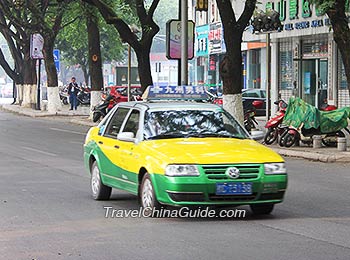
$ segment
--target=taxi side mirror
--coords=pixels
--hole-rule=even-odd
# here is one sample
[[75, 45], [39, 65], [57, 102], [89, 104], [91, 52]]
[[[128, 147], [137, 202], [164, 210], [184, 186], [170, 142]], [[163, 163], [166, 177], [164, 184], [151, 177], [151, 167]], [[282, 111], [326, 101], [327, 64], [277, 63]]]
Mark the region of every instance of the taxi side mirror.
[[135, 136], [133, 132], [122, 132], [117, 135], [117, 139], [121, 141], [132, 142], [136, 141], [135, 140]]

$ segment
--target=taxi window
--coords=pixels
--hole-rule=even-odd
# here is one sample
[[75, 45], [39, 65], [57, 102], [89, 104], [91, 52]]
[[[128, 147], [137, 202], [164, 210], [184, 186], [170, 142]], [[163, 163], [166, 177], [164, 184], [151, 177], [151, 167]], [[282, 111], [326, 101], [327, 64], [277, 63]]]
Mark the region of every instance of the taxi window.
[[127, 121], [123, 130], [123, 132], [132, 132], [136, 137], [137, 130], [138, 132], [139, 124], [140, 112], [137, 110], [133, 110], [130, 115]]
[[246, 132], [230, 114], [224, 111], [189, 110], [169, 110], [167, 111], [150, 111], [145, 116], [144, 133], [144, 137], [146, 140], [159, 139], [191, 137], [201, 137], [199, 138], [212, 137], [242, 138], [248, 138]]
[[106, 136], [110, 136], [116, 138], [119, 132], [123, 122], [129, 110], [128, 108], [118, 108], [116, 112], [114, 114], [109, 124], [105, 133]]

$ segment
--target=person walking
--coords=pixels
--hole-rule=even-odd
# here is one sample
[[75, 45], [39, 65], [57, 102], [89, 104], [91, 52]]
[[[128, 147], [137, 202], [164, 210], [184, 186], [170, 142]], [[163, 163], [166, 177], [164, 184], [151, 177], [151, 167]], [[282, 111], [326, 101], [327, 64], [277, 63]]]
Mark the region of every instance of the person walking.
[[76, 111], [77, 109], [78, 102], [77, 98], [77, 95], [79, 91], [79, 87], [77, 83], [76, 82], [76, 78], [72, 76], [71, 81], [68, 87], [69, 101], [71, 106], [70, 110], [73, 110], [73, 107]]

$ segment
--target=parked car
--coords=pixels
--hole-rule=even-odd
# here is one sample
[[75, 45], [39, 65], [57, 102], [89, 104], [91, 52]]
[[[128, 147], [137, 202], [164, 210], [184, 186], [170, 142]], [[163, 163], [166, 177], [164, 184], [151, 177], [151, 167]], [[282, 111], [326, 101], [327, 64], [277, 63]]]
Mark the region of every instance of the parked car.
[[255, 100], [263, 101], [263, 105], [259, 108], [256, 111], [256, 115], [261, 116], [265, 116], [266, 114], [266, 90], [262, 89], [243, 89], [242, 92], [243, 106], [245, 107], [249, 107]]

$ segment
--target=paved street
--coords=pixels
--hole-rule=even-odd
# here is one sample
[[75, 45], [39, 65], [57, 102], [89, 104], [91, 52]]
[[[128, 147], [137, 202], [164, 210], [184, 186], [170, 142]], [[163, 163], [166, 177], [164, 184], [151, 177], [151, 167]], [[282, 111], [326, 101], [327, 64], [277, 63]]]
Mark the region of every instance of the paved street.
[[299, 159], [286, 159], [289, 173], [289, 185], [284, 203], [276, 206], [272, 216], [258, 218], [251, 216], [248, 210], [246, 218], [236, 219], [191, 219], [179, 218], [175, 219], [127, 218], [105, 218], [104, 206], [110, 206], [116, 209], [135, 209], [139, 207], [135, 196], [114, 190], [111, 201], [93, 201], [90, 195], [89, 176], [83, 167], [82, 146], [87, 127], [51, 120], [47, 118], [34, 119], [0, 111], [0, 259], [34, 259], [38, 260], [57, 259], [215, 259], [333, 259], [349, 259], [350, 251], [350, 164], [311, 162]]

